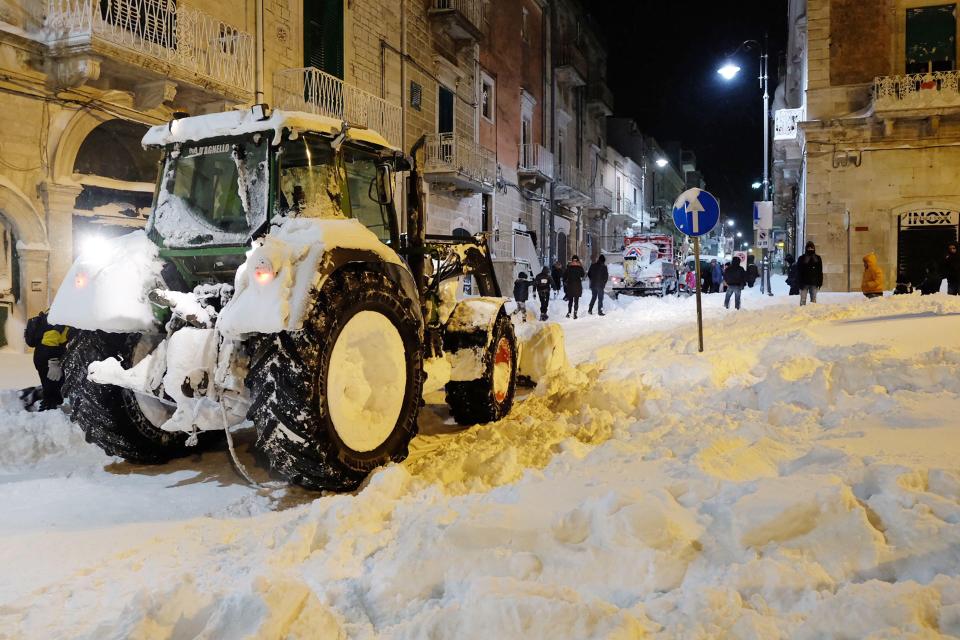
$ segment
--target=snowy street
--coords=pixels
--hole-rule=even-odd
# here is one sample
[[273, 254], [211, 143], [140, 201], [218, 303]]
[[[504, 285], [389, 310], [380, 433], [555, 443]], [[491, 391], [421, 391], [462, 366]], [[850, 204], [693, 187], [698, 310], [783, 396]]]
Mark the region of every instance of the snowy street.
[[[822, 294], [820, 304], [799, 308], [797, 297], [765, 297], [755, 289], [745, 292], [742, 312], [723, 310], [721, 295], [704, 296], [706, 353], [698, 354], [693, 298], [607, 300], [607, 317], [587, 316], [585, 295], [579, 320], [565, 320], [563, 302], [552, 302], [551, 319], [561, 318], [572, 366], [520, 396], [511, 415], [497, 423], [459, 430], [440, 404], [424, 408], [409, 460], [378, 470], [357, 494], [322, 496], [297, 488], [251, 489], [233, 470], [225, 446], [162, 466], [144, 468], [107, 457], [59, 412], [25, 413], [12, 390], [0, 394], [0, 638], [636, 638], [960, 637], [960, 330], [960, 297], [910, 295], [866, 301], [860, 294]], [[0, 386], [11, 388], [35, 384], [29, 356], [0, 351]], [[260, 481], [268, 480], [266, 468], [252, 453], [252, 432], [236, 436], [241, 459]]]

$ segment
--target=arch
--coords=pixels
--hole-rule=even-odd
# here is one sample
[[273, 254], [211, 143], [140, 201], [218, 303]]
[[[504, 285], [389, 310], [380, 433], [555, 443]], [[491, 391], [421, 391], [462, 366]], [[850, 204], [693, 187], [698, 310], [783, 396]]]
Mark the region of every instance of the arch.
[[16, 239], [33, 249], [48, 250], [46, 229], [41, 216], [27, 197], [7, 178], [0, 174], [0, 212], [12, 225]]
[[153, 182], [156, 177], [158, 163], [161, 153], [155, 149], [144, 150], [140, 142], [149, 127], [140, 123], [122, 119], [113, 119], [100, 124], [90, 131], [77, 151], [72, 172], [78, 174], [96, 175], [127, 182]]
[[74, 113], [65, 126], [58, 139], [52, 164], [53, 176], [53, 183], [68, 184], [72, 181], [73, 170], [76, 158], [80, 148], [86, 138], [95, 128], [104, 123], [115, 118], [105, 115], [95, 116], [83, 109]]

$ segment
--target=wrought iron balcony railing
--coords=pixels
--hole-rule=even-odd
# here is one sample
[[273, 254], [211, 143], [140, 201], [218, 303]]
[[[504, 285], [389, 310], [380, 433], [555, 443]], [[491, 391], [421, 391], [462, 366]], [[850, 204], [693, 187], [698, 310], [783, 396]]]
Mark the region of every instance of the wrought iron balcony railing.
[[178, 5], [168, 0], [47, 0], [44, 29], [48, 45], [70, 47], [107, 45], [150, 58], [207, 81], [212, 81], [244, 93], [252, 93], [254, 41], [250, 34], [193, 8]]
[[877, 77], [874, 82], [874, 92], [875, 110], [882, 111], [915, 110], [953, 108], [960, 107], [960, 71], [943, 71], [893, 76]]
[[522, 174], [538, 174], [548, 179], [552, 179], [554, 175], [554, 164], [553, 154], [547, 149], [541, 145], [537, 144], [521, 144], [519, 147], [519, 162], [518, 171]]
[[306, 67], [279, 70], [274, 74], [274, 100], [278, 108], [312, 113], [342, 120], [353, 126], [374, 130], [393, 146], [400, 148], [402, 144], [401, 126], [402, 118], [401, 107], [362, 90], [316, 68]]
[[496, 162], [493, 154], [478, 144], [452, 133], [427, 136], [425, 146], [425, 173], [430, 180], [430, 174], [442, 174], [449, 177], [453, 185], [475, 190], [484, 191], [492, 189], [496, 176]]
[[594, 186], [592, 192], [592, 201], [591, 208], [598, 210], [609, 212], [614, 211], [614, 197], [611, 190], [602, 186]]
[[560, 167], [559, 180], [560, 191], [559, 198], [565, 200], [585, 199], [589, 201], [592, 194], [589, 177], [574, 166], [568, 165]]

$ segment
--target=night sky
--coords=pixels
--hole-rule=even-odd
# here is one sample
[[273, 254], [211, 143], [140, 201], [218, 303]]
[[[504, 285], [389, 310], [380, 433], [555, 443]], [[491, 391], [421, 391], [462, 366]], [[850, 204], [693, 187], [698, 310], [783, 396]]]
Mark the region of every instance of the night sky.
[[759, 83], [759, 52], [750, 51], [736, 56], [742, 71], [733, 81], [726, 82], [715, 72], [727, 55], [746, 39], [762, 40], [764, 33], [769, 33], [771, 102], [779, 79], [777, 75], [786, 48], [787, 0], [695, 1], [612, 0], [585, 3], [605, 38], [609, 53], [608, 82], [615, 95], [615, 115], [636, 118], [643, 131], [653, 136], [662, 144], [674, 139], [695, 152], [709, 190], [720, 200], [722, 214], [738, 217], [740, 227], [749, 224], [753, 201], [761, 192], [751, 190], [751, 183], [762, 177], [762, 94]]

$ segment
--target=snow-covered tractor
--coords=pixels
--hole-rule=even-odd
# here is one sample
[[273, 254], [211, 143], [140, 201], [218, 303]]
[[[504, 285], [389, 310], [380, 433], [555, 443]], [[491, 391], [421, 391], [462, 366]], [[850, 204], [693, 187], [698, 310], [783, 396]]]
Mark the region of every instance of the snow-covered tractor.
[[[518, 342], [494, 276], [485, 238], [426, 237], [421, 184], [415, 161], [372, 131], [349, 127], [337, 120], [307, 113], [272, 111], [260, 104], [252, 109], [177, 119], [149, 130], [142, 143], [164, 153], [148, 227], [80, 254], [52, 304], [51, 320], [76, 328], [65, 359], [65, 394], [72, 407], [72, 418], [105, 452], [139, 463], [160, 463], [191, 452], [189, 447], [247, 420], [257, 429], [257, 445], [276, 471], [291, 481], [315, 489], [348, 490], [357, 486], [373, 467], [405, 458], [416, 429], [424, 388], [444, 389], [452, 416], [462, 425], [494, 421], [511, 411], [518, 374]], [[402, 171], [408, 176], [406, 217], [399, 220], [393, 186]], [[480, 296], [458, 298], [457, 277], [471, 276]]]

